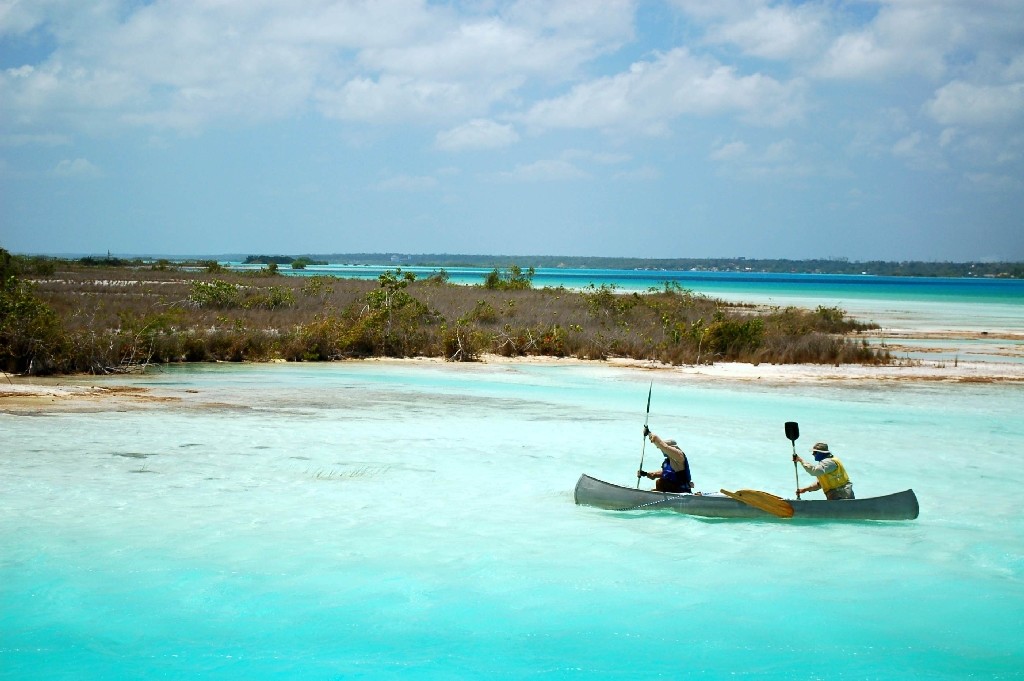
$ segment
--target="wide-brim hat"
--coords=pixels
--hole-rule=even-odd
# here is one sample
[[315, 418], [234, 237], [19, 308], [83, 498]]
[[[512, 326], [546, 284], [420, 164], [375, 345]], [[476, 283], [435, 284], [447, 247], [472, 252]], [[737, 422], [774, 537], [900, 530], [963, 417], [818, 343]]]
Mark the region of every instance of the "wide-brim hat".
[[827, 443], [820, 442], [813, 445], [812, 452], [830, 453], [829, 448]]

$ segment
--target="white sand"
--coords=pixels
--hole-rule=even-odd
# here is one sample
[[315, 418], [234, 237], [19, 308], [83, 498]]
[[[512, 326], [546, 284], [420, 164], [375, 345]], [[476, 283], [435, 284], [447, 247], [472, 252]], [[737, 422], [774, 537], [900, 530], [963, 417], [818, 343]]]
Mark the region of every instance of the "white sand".
[[[968, 383], [1024, 383], [1024, 362], [994, 362], [935, 360], [916, 360], [893, 365], [877, 366], [851, 364], [839, 365], [784, 365], [737, 363], [691, 366], [674, 366], [661, 363], [621, 358], [613, 358], [602, 362], [608, 366], [641, 371], [655, 371], [683, 380], [751, 381], [786, 384], [841, 381], [852, 382], [876, 382], [899, 381]], [[157, 390], [131, 386], [131, 377], [120, 377], [119, 384], [90, 385], [91, 377], [23, 377], [0, 374], [0, 412], [15, 413], [60, 410], [87, 410], [91, 408], [145, 408], [168, 402], [203, 401], [194, 391]], [[579, 365], [593, 365], [593, 361], [547, 357], [523, 357], [511, 358], [486, 354], [480, 361], [487, 364], [517, 363]], [[384, 363], [445, 363], [437, 358], [360, 360]]]
[[[719, 363], [712, 366], [695, 366], [671, 367], [638, 363], [634, 365], [661, 369], [687, 376], [734, 380], [756, 380], [785, 383], [824, 381], [937, 381], [960, 382], [1011, 382], [1024, 381], [1024, 363], [1013, 363], [950, 361], [940, 362], [926, 361], [911, 363], [905, 366], [890, 365], [884, 366], [848, 365], [782, 365], [738, 363]], [[613, 365], [621, 363], [613, 359]]]

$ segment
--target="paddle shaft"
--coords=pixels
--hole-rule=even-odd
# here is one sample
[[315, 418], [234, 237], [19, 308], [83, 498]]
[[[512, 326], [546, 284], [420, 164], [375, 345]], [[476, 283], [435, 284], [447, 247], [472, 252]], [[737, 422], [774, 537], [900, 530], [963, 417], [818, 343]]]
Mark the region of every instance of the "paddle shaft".
[[[644, 425], [646, 430], [648, 424], [650, 407], [651, 395], [653, 387], [653, 380], [649, 387], [649, 392], [647, 402], [646, 412]], [[642, 451], [640, 465], [638, 471], [642, 471], [643, 467], [645, 452], [645, 448], [647, 440], [647, 436], [646, 433], [643, 437]], [[636, 483], [636, 487], [638, 490], [640, 482], [640, 478], [638, 475]]]
[[795, 442], [799, 437], [799, 427], [797, 422], [786, 422], [784, 425], [786, 436], [791, 442], [793, 450], [793, 459], [794, 471], [796, 482], [796, 490], [797, 499], [800, 500], [800, 491], [798, 467], [797, 464], [795, 446]]
[[801, 499], [800, 492], [799, 480], [798, 465], [796, 460], [795, 441], [791, 441], [793, 449], [793, 458], [794, 471], [796, 482], [796, 491], [797, 499], [800, 500]]

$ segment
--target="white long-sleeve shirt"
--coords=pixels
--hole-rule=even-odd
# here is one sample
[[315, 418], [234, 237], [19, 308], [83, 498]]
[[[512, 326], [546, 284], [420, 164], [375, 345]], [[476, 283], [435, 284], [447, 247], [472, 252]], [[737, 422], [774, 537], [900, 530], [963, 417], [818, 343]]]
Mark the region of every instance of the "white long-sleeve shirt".
[[816, 477], [826, 475], [837, 469], [837, 465], [833, 458], [830, 457], [811, 463], [801, 460], [802, 465], [806, 472]]

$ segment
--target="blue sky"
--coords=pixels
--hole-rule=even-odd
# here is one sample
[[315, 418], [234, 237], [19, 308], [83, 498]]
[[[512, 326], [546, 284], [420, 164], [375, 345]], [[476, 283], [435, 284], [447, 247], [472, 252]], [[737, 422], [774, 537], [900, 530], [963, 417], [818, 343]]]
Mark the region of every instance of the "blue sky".
[[1024, 260], [1024, 4], [1018, 0], [899, 0], [879, 2], [724, 0], [542, 0], [461, 2], [289, 0], [0, 0], [0, 246], [19, 253], [167, 254], [388, 252], [680, 257], [848, 258], [852, 260]]

